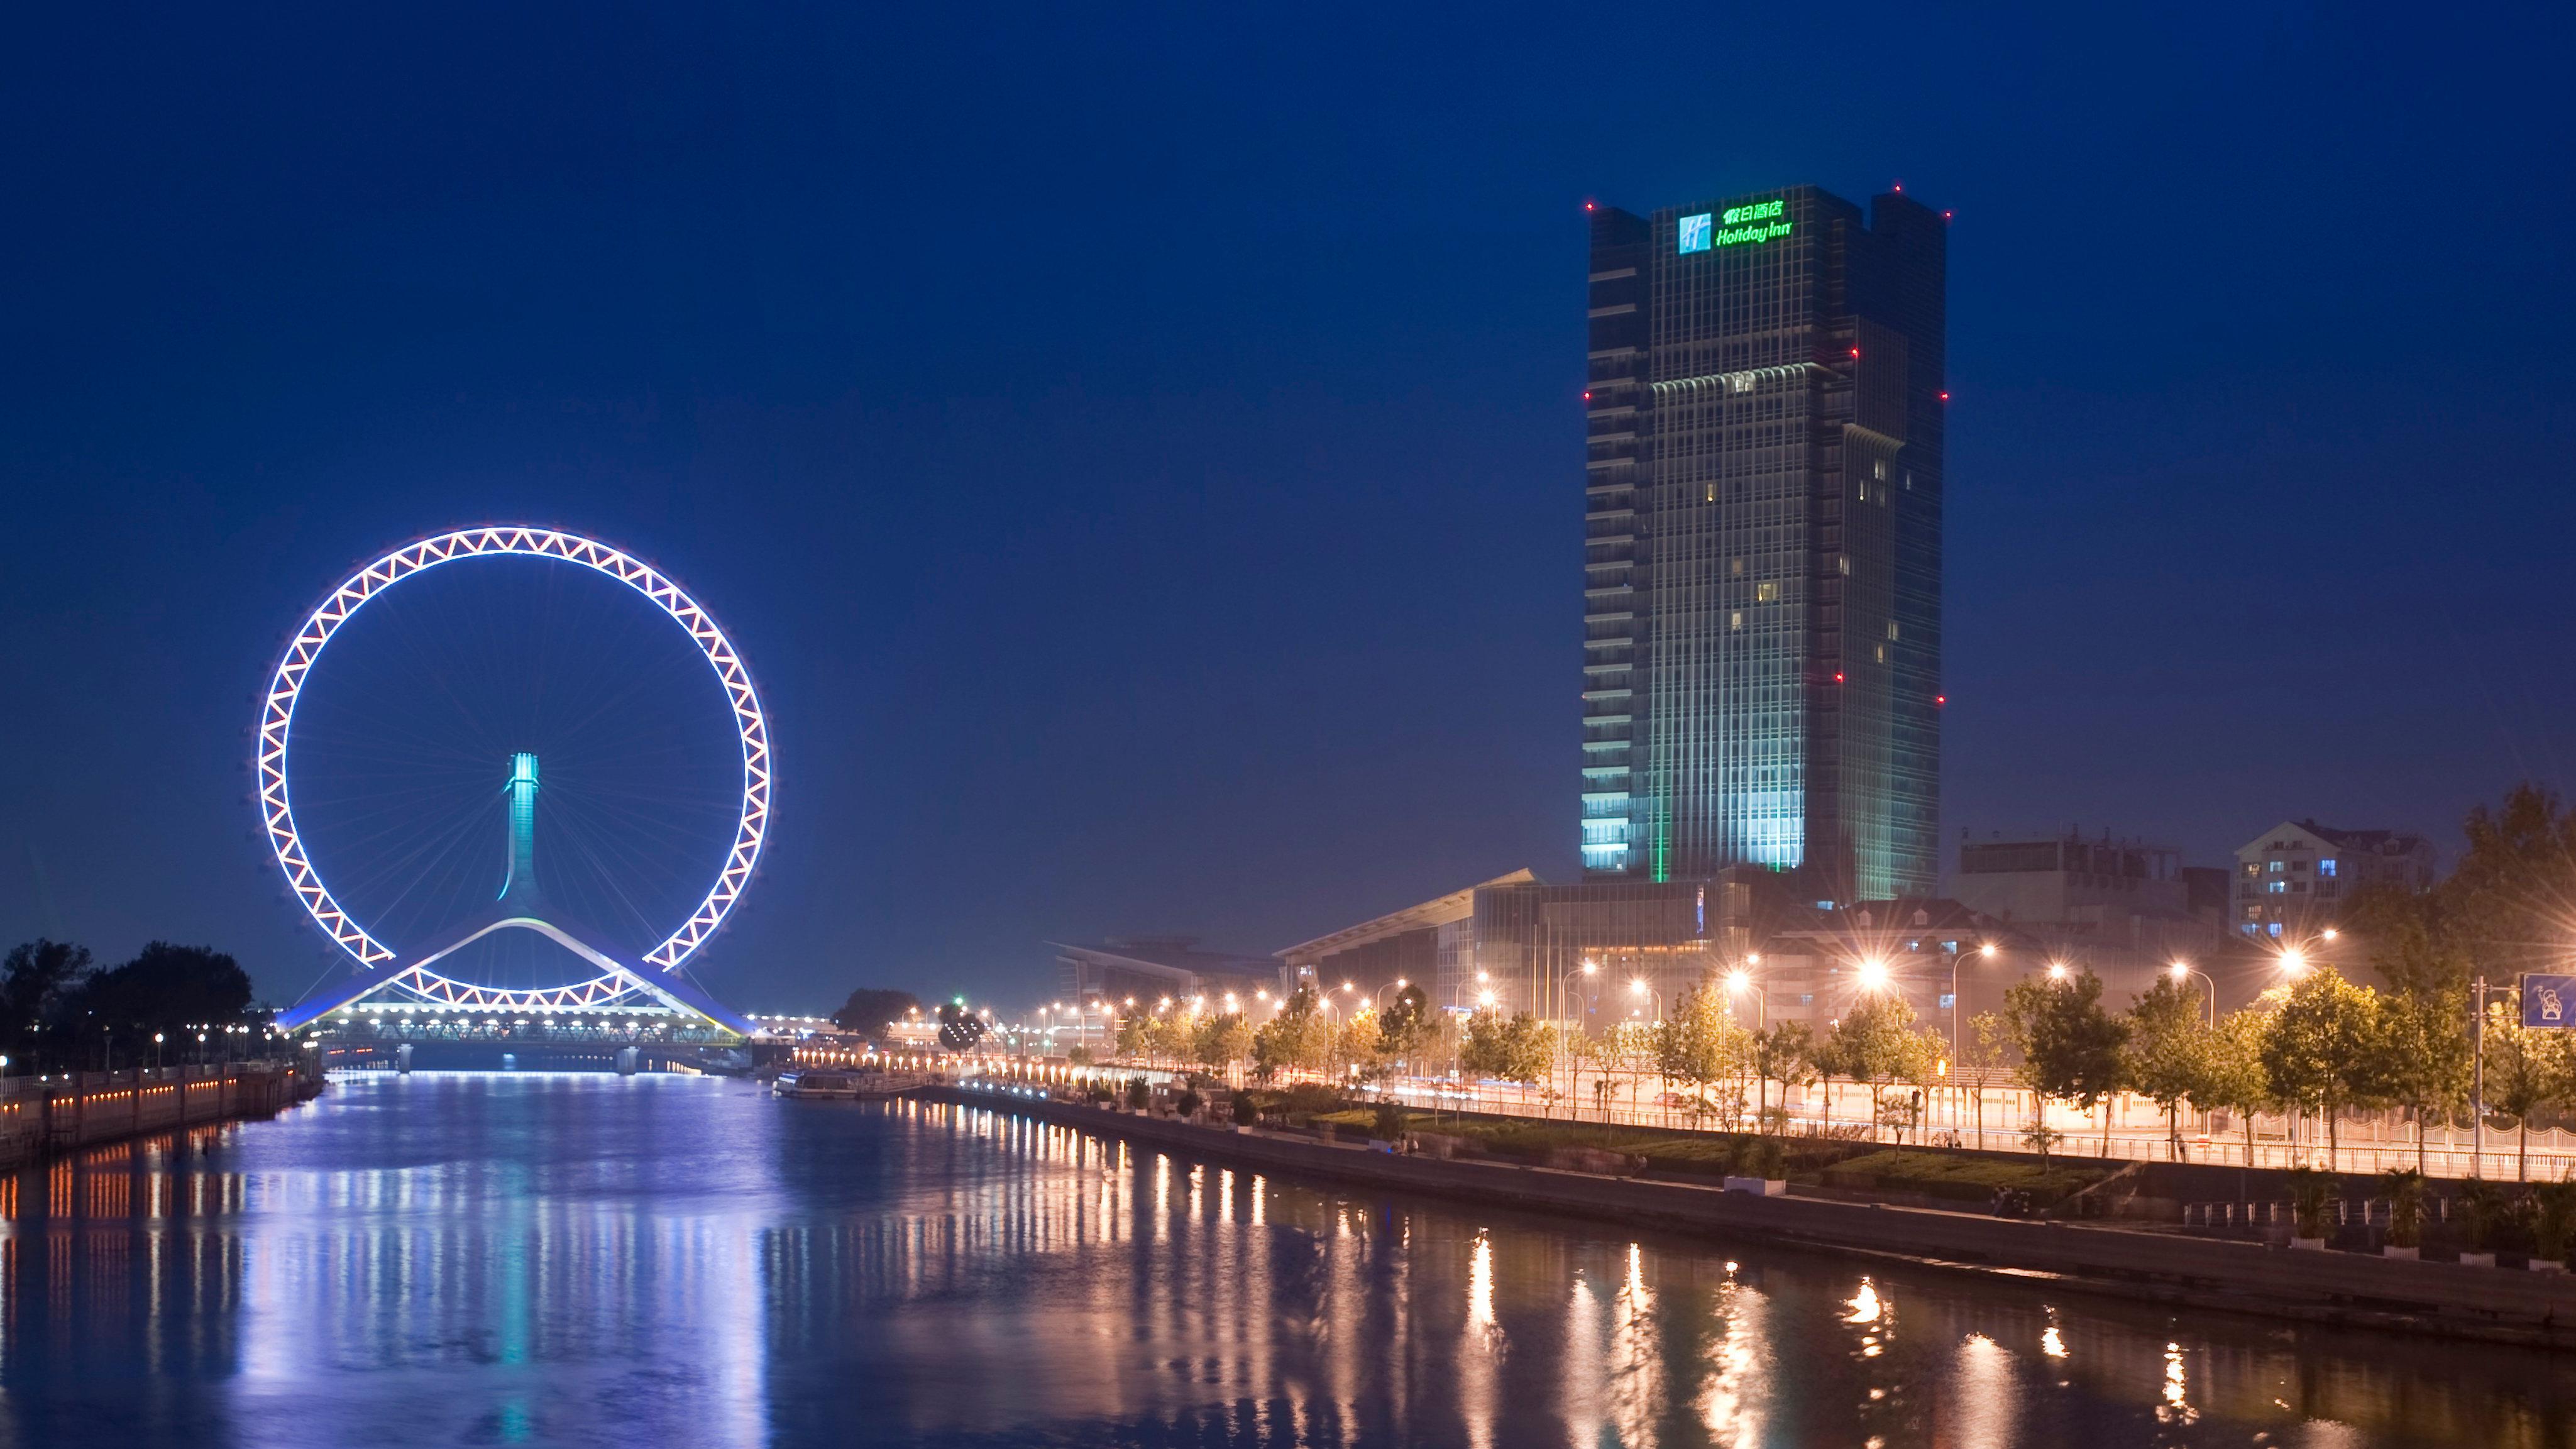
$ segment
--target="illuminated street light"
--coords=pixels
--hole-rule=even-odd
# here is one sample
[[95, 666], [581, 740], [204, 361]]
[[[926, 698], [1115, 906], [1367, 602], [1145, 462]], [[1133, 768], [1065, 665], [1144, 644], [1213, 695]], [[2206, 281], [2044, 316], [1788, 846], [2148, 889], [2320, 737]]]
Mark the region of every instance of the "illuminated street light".
[[1861, 962], [1858, 969], [1862, 989], [1875, 991], [1885, 988], [1889, 981], [1889, 970], [1885, 961], [1870, 959]]
[[2304, 951], [2297, 947], [2284, 949], [2280, 956], [2281, 970], [2294, 975], [2305, 970], [2308, 964]]
[[1979, 953], [1983, 958], [1994, 958], [1998, 953], [1998, 948], [1991, 941], [1981, 945]]
[[2064, 981], [2068, 975], [2068, 968], [2063, 962], [2051, 962], [2048, 967], [2048, 973], [2053, 980]]

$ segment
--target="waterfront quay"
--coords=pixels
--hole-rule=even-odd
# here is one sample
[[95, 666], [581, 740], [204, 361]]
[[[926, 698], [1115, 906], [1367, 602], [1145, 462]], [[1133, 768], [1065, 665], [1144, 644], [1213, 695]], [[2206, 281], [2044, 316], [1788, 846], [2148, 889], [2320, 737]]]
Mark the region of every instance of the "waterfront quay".
[[269, 1116], [321, 1092], [325, 1080], [320, 1073], [290, 1064], [257, 1062], [141, 1068], [118, 1072], [79, 1072], [0, 1079], [0, 1170], [23, 1168], [67, 1152], [144, 1135], [245, 1118]]
[[2132, 1223], [2017, 1219], [1916, 1205], [1789, 1194], [1786, 1182], [1685, 1180], [1639, 1174], [1635, 1160], [1599, 1152], [1579, 1168], [1398, 1154], [1386, 1142], [1338, 1142], [1329, 1134], [1205, 1124], [1060, 1098], [1048, 1088], [1002, 1078], [970, 1078], [925, 1094], [1256, 1167], [1662, 1231], [1774, 1240], [1991, 1277], [2046, 1275], [2068, 1287], [2167, 1305], [2564, 1350], [2576, 1344], [2576, 1279], [2563, 1272], [2533, 1272], [2325, 1251], [2284, 1251], [2263, 1243], [2189, 1236]]

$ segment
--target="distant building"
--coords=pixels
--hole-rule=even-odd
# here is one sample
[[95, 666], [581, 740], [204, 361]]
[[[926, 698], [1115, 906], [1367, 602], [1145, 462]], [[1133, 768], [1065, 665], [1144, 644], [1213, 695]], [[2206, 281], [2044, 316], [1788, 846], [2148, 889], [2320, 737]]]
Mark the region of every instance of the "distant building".
[[2195, 913], [2192, 885], [2174, 847], [2108, 837], [2087, 838], [2073, 831], [2049, 836], [2030, 835], [1961, 841], [1950, 893], [1963, 904], [2066, 949], [2089, 946], [2095, 952], [2133, 952], [2157, 964], [2201, 951], [2216, 937], [2220, 924], [2208, 898], [2209, 877], [2202, 875], [2200, 909]]
[[1304, 987], [1356, 996], [1374, 998], [1398, 981], [1421, 985], [1433, 1006], [1472, 1009], [1477, 1003], [1473, 902], [1478, 890], [1536, 882], [1533, 872], [1521, 870], [1350, 926], [1276, 953], [1289, 992]]
[[1184, 1001], [1200, 996], [1219, 1003], [1229, 991], [1244, 1001], [1254, 1000], [1257, 991], [1279, 992], [1282, 983], [1277, 965], [1269, 959], [1200, 949], [1196, 936], [1116, 937], [1095, 945], [1048, 942], [1057, 953], [1059, 988], [1068, 1003], [1107, 1003], [1122, 1009], [1132, 1002], [1149, 1007], [1162, 998]]
[[1594, 212], [1589, 262], [1581, 847], [1587, 877], [1664, 884], [1707, 879], [1738, 865], [1802, 871], [1810, 898], [1840, 901], [1930, 894], [1937, 877], [1946, 235], [1943, 215], [1894, 192], [1860, 206], [1810, 185], [1630, 213], [1610, 207]]
[[2231, 926], [2243, 936], [2300, 937], [2333, 924], [2344, 901], [2364, 885], [2387, 884], [2410, 893], [2421, 893], [2433, 885], [2438, 863], [2432, 845], [2420, 834], [2382, 829], [2355, 830], [2324, 827], [2311, 820], [2285, 821], [2238, 849]]

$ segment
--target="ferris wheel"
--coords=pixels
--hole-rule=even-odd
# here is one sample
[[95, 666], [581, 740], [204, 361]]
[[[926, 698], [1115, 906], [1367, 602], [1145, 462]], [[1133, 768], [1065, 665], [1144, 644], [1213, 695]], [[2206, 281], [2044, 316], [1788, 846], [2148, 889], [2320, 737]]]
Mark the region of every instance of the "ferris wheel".
[[333, 1012], [380, 1008], [485, 1016], [645, 1010], [685, 1014], [749, 1036], [754, 1028], [692, 982], [684, 969], [733, 912], [756, 869], [769, 826], [772, 780], [767, 720], [748, 668], [708, 610], [652, 565], [597, 540], [553, 529], [493, 525], [410, 542], [358, 568], [305, 617], [284, 648], [260, 704], [254, 767], [265, 839], [291, 896], [343, 962], [279, 1020], [295, 1028]]

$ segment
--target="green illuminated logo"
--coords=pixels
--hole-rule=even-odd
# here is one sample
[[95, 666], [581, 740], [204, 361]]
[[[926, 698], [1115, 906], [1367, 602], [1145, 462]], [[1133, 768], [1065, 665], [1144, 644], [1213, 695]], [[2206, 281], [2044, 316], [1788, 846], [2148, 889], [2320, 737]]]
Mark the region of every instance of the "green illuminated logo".
[[1727, 208], [1722, 214], [1699, 213], [1679, 218], [1677, 225], [1677, 251], [1682, 254], [1707, 252], [1715, 248], [1764, 242], [1790, 235], [1794, 224], [1785, 218], [1785, 198]]

